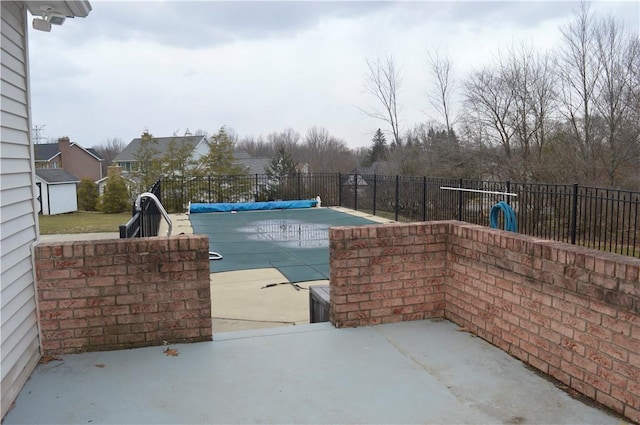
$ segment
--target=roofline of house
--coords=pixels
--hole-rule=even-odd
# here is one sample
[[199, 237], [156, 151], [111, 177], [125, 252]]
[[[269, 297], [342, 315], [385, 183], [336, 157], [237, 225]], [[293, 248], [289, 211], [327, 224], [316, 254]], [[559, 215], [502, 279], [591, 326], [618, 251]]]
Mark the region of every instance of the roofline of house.
[[36, 159], [35, 162], [50, 162], [62, 153], [58, 152], [56, 154], [47, 159], [42, 159], [40, 160]]
[[102, 159], [98, 157], [79, 144], [74, 142], [73, 142], [69, 145], [72, 146], [77, 146], [83, 150], [87, 153], [95, 158], [99, 161], [101, 162], [105, 159]]
[[43, 178], [39, 176], [36, 176], [36, 178], [50, 185], [68, 184], [71, 183], [79, 184], [80, 182], [80, 180], [72, 180], [60, 182], [52, 182]]

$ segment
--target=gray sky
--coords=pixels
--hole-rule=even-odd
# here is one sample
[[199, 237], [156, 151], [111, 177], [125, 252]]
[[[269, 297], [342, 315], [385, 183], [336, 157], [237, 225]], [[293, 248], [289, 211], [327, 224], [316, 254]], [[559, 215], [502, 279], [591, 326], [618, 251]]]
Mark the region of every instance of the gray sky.
[[[147, 129], [157, 137], [201, 129], [213, 134], [224, 124], [241, 136], [259, 136], [291, 127], [303, 135], [312, 126], [323, 127], [353, 148], [370, 145], [373, 131], [386, 125], [361, 112], [377, 104], [364, 92], [365, 60], [392, 54], [401, 73], [401, 123], [404, 127], [437, 118], [425, 95], [432, 83], [427, 66], [427, 54], [438, 49], [452, 59], [458, 79], [477, 68], [494, 62], [499, 53], [519, 43], [530, 43], [539, 51], [551, 50], [560, 40], [560, 28], [571, 20], [579, 3], [571, 1], [507, 1], [336, 2], [94, 1], [88, 18], [68, 19], [63, 26], [54, 26], [50, 33], [29, 30], [33, 125], [45, 125], [43, 135], [49, 139], [65, 135], [88, 148], [116, 136], [127, 143]], [[612, 15], [634, 31], [639, 29], [640, 1], [595, 1], [592, 10], [599, 16]]]

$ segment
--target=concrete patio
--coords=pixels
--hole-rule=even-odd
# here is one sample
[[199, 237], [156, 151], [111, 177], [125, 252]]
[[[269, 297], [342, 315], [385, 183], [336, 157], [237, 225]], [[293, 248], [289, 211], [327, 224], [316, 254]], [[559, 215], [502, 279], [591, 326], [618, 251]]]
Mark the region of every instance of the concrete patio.
[[[439, 319], [337, 329], [328, 323], [308, 324], [308, 286], [328, 281], [304, 282], [298, 291], [275, 268], [211, 273], [211, 289], [214, 341], [207, 342], [71, 355], [39, 365], [3, 422], [10, 423], [505, 423], [628, 423], [614, 413], [569, 395], [578, 393], [559, 383], [553, 383], [501, 350], [448, 321]], [[187, 215], [175, 215], [173, 234], [193, 232]], [[94, 239], [91, 234], [76, 237]]]
[[214, 341], [170, 346], [178, 356], [165, 355], [163, 347], [66, 355], [61, 360], [39, 365], [4, 420], [4, 424], [45, 423], [55, 424], [176, 423], [489, 423], [619, 424], [624, 422], [617, 417], [573, 398], [499, 349], [467, 333], [448, 321], [428, 320], [348, 329], [335, 329], [328, 323], [214, 334]]

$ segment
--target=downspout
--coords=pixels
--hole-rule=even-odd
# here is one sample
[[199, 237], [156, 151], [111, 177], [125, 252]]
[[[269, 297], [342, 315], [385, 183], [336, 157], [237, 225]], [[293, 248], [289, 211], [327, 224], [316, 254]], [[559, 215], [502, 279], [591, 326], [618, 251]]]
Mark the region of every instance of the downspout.
[[31, 173], [32, 211], [33, 219], [35, 224], [34, 228], [35, 232], [34, 239], [30, 245], [31, 275], [33, 286], [35, 306], [36, 322], [38, 337], [38, 349], [41, 357], [43, 353], [43, 339], [40, 316], [40, 311], [38, 297], [35, 258], [35, 245], [39, 243], [39, 237], [40, 233], [39, 224], [39, 218], [36, 212], [36, 207], [35, 184], [36, 180], [35, 165], [35, 150], [32, 135], [31, 87], [30, 80], [30, 71], [28, 27], [28, 15], [26, 2], [22, 2], [22, 10], [24, 37], [24, 50], [25, 78], [27, 105], [27, 131], [28, 137]]

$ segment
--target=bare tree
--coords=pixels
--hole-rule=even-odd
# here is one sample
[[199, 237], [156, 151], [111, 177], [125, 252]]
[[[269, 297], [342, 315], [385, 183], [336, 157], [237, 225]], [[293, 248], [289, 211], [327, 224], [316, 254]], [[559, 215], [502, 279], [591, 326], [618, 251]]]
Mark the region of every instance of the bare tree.
[[301, 155], [300, 157], [302, 162], [307, 162], [311, 170], [316, 173], [325, 173], [348, 172], [356, 168], [357, 162], [346, 142], [331, 135], [326, 129], [314, 126], [307, 131], [304, 142], [300, 147]]
[[453, 131], [453, 126], [456, 120], [452, 115], [452, 97], [455, 86], [455, 81], [453, 77], [452, 63], [449, 57], [440, 55], [439, 50], [428, 54], [428, 65], [431, 76], [434, 80], [433, 87], [429, 90], [427, 94], [430, 103], [443, 118], [447, 132]]
[[254, 157], [270, 157], [274, 150], [273, 146], [268, 142], [264, 140], [262, 136], [255, 137], [251, 136], [243, 136], [240, 140], [236, 145], [237, 150], [243, 150], [247, 151], [250, 156]]
[[515, 169], [513, 162], [513, 142], [515, 131], [512, 125], [512, 109], [514, 102], [514, 95], [501, 67], [493, 68], [488, 67], [474, 73], [465, 83], [465, 105], [468, 110], [469, 116], [476, 120], [476, 124], [468, 127], [476, 127], [481, 130], [483, 144], [490, 146], [499, 146], [501, 150], [501, 157], [495, 164], [501, 168], [500, 175], [511, 178]]
[[277, 145], [282, 144], [289, 150], [292, 154], [296, 152], [299, 143], [301, 138], [299, 133], [292, 128], [288, 128], [280, 132], [276, 132], [270, 133], [267, 137], [267, 141], [275, 150]]
[[[465, 82], [465, 104], [468, 114], [465, 124], [466, 130], [477, 129], [487, 153], [500, 153], [500, 157], [493, 160], [493, 175], [524, 181], [539, 181], [545, 178], [546, 148], [555, 132], [556, 81], [549, 57], [538, 54], [529, 46], [523, 44], [510, 49], [505, 56], [500, 56], [498, 63], [476, 72]], [[491, 148], [499, 147], [500, 151]]]
[[301, 162], [300, 148], [299, 144], [301, 137], [299, 133], [292, 128], [288, 128], [279, 132], [273, 132], [267, 135], [266, 140], [266, 144], [271, 148], [271, 152], [266, 156], [271, 158], [278, 155], [278, 151], [284, 149], [290, 154], [295, 163]]
[[514, 133], [514, 145], [517, 149], [519, 175], [513, 175], [525, 181], [533, 180], [538, 181], [545, 178], [539, 166], [545, 162], [543, 156], [545, 147], [550, 138], [550, 133], [553, 129], [552, 118], [556, 100], [555, 80], [549, 58], [535, 53], [531, 46], [521, 45], [510, 51], [506, 61], [501, 67], [503, 75], [513, 96], [509, 123]]
[[123, 151], [126, 146], [124, 142], [121, 138], [114, 137], [106, 139], [102, 144], [93, 147], [103, 159], [102, 166], [102, 175], [106, 177], [108, 168], [112, 163], [119, 153]]
[[382, 59], [370, 60], [366, 58], [367, 72], [365, 79], [365, 91], [377, 100], [378, 106], [366, 110], [360, 109], [365, 113], [371, 117], [386, 122], [391, 128], [391, 132], [393, 139], [391, 144], [401, 145], [399, 114], [398, 93], [401, 81], [399, 73], [396, 68], [394, 58], [390, 55]]
[[561, 82], [560, 98], [562, 105], [561, 112], [568, 124], [569, 134], [576, 146], [581, 159], [584, 176], [583, 180], [587, 182], [596, 180], [597, 176], [596, 165], [594, 158], [593, 115], [595, 92], [600, 73], [600, 66], [593, 53], [596, 49], [595, 34], [595, 22], [587, 3], [583, 2], [574, 19], [571, 23], [561, 29], [563, 43], [556, 55], [555, 65]]
[[640, 161], [638, 150], [640, 131], [637, 119], [637, 104], [634, 105], [634, 98], [638, 97], [640, 89], [635, 83], [634, 76], [640, 61], [640, 44], [639, 37], [628, 32], [611, 17], [600, 22], [595, 31], [595, 55], [601, 72], [595, 86], [594, 108], [598, 116], [598, 120], [594, 122], [595, 153], [601, 162], [606, 174], [608, 185], [614, 185], [620, 183], [622, 177], [621, 173], [626, 167], [631, 172], [637, 172], [636, 166]]

